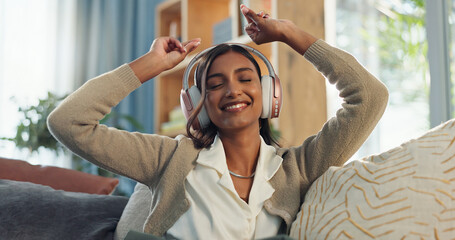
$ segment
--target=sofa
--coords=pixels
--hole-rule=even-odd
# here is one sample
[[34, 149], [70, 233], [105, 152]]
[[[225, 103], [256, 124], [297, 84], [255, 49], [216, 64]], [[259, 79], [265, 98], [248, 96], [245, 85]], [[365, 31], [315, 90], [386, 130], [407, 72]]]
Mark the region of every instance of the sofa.
[[[421, 136], [410, 140], [385, 152], [365, 157], [361, 159], [351, 161], [343, 166], [330, 168], [312, 184], [290, 230], [290, 238], [295, 239], [452, 239], [455, 234], [455, 118], [430, 130]], [[122, 239], [131, 230], [140, 231], [149, 212], [148, 207], [144, 209], [150, 201], [150, 192], [146, 186], [138, 183], [127, 205], [116, 229], [116, 239]]]
[[[455, 233], [455, 118], [434, 128], [416, 139], [412, 139], [388, 151], [352, 161], [342, 167], [331, 167], [311, 185], [299, 212], [290, 230], [290, 237], [294, 239], [452, 239]], [[72, 192], [53, 188], [35, 183], [29, 178], [26, 183], [15, 180], [0, 180], [0, 239], [113, 239], [122, 239], [132, 230], [140, 232], [149, 213], [150, 203], [150, 192], [147, 186], [138, 183], [130, 198], [108, 195], [113, 189], [111, 179], [93, 179], [88, 181], [93, 188], [91, 193]], [[0, 179], [5, 173], [6, 169], [0, 160]], [[71, 174], [67, 173], [48, 183], [50, 184]], [[75, 176], [70, 182], [77, 181]], [[101, 183], [108, 180], [109, 184]]]
[[111, 195], [118, 183], [118, 179], [98, 176], [69, 169], [47, 166], [33, 165], [21, 160], [0, 158], [0, 239], [113, 239], [116, 227], [124, 209], [128, 202], [128, 197]]

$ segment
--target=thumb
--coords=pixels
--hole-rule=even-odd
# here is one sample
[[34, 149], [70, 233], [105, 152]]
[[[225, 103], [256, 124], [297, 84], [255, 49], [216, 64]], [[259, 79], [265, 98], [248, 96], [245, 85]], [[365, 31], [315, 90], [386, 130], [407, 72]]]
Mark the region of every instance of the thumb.
[[201, 39], [200, 38], [197, 38], [193, 39], [183, 43], [183, 45], [188, 54], [198, 47], [200, 45], [201, 41]]
[[247, 7], [243, 4], [240, 5], [242, 6], [240, 6], [242, 14], [244, 15], [248, 22], [249, 23], [253, 23], [257, 24], [260, 17], [252, 10]]

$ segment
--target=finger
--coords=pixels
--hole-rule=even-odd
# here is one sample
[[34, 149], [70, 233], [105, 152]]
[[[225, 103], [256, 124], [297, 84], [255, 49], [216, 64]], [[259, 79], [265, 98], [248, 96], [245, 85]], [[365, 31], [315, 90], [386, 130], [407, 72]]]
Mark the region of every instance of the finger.
[[186, 51], [182, 44], [178, 39], [171, 37], [170, 37], [168, 41], [168, 42], [170, 49], [176, 49], [181, 52], [185, 52]]
[[255, 12], [244, 5], [242, 3], [241, 7], [241, 11], [243, 15], [244, 15], [248, 22], [249, 23], [257, 23], [257, 22], [259, 18]]
[[248, 24], [245, 28], [245, 31], [248, 32], [259, 32], [260, 30], [257, 26], [256, 24], [252, 23]]
[[192, 39], [182, 43], [182, 44], [184, 47], [189, 44], [193, 42], [199, 42], [200, 44], [201, 40], [200, 38], [194, 38], [196, 39]]
[[175, 47], [182, 48], [183, 48], [182, 44], [178, 39], [171, 37], [169, 37], [169, 43], [172, 43]]
[[197, 48], [200, 44], [201, 43], [201, 39], [200, 38], [197, 38], [190, 40], [183, 43], [183, 45], [186, 50], [186, 51], [190, 52]]
[[253, 21], [249, 18], [247, 16], [248, 8], [243, 4], [240, 5], [242, 15], [245, 17], [248, 23], [252, 23]]
[[270, 18], [270, 14], [267, 13], [263, 11], [261, 11], [256, 15], [260, 18]]
[[181, 52], [181, 51], [178, 46], [175, 45], [175, 43], [170, 43], [167, 45], [166, 52], [170, 53], [168, 52], [176, 51]]
[[200, 41], [194, 41], [190, 43], [186, 46], [184, 47], [186, 48], [188, 53], [192, 52], [193, 51], [200, 45]]
[[184, 49], [185, 47], [185, 52], [181, 52], [176, 55], [174, 53], [175, 58], [179, 60], [176, 61], [180, 62], [184, 59], [185, 59], [187, 55], [197, 48], [200, 44], [200, 39], [195, 39], [197, 40], [191, 40], [183, 43]]
[[253, 36], [256, 32], [257, 34], [257, 31], [250, 29], [245, 29], [246, 32], [249, 36]]

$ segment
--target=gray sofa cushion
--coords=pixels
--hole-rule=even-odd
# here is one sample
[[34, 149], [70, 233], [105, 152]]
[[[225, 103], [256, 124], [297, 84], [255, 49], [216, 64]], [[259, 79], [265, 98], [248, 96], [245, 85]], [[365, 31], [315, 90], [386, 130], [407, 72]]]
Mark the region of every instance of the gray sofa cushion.
[[0, 239], [112, 239], [117, 224], [124, 208], [128, 202], [128, 198], [119, 196], [91, 194], [84, 193], [68, 192], [61, 190], [55, 190], [48, 186], [26, 182], [0, 179]]

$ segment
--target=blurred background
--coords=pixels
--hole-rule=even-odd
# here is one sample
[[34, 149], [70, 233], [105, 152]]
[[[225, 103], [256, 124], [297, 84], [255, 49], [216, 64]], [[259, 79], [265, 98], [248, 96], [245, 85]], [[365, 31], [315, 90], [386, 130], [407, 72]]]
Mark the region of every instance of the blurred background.
[[[58, 103], [59, 99], [72, 92], [89, 79], [129, 62], [147, 52], [155, 36], [155, 10], [164, 0], [0, 0], [0, 138], [0, 157], [28, 160], [29, 163], [72, 168], [95, 174], [109, 174], [90, 164], [71, 155], [58, 145], [40, 145], [43, 141], [34, 141], [30, 133], [44, 126], [38, 121], [48, 108]], [[325, 0], [323, 15], [326, 41], [352, 54], [371, 72], [385, 83], [390, 93], [389, 106], [374, 132], [353, 158], [354, 159], [385, 151], [421, 134], [442, 122], [454, 117], [454, 106], [453, 81], [455, 81], [455, 0]], [[102, 120], [106, 124], [129, 130], [150, 133], [158, 132], [155, 126], [154, 86], [153, 81], [149, 81], [119, 104], [108, 119]], [[333, 117], [341, 102], [335, 88], [327, 83], [327, 118]], [[122, 177], [120, 187], [125, 195], [130, 195], [135, 183]]]

